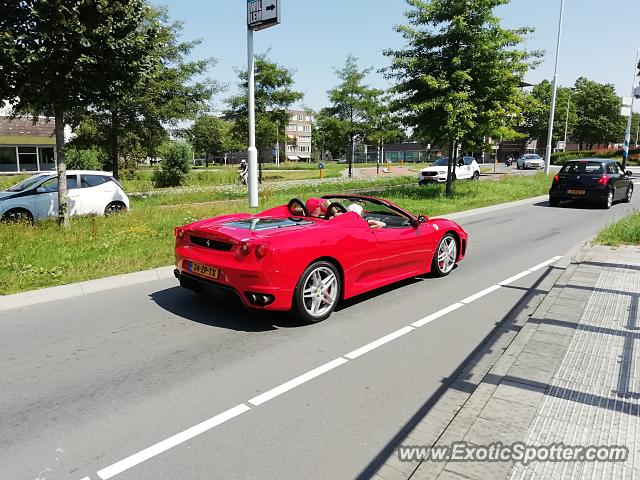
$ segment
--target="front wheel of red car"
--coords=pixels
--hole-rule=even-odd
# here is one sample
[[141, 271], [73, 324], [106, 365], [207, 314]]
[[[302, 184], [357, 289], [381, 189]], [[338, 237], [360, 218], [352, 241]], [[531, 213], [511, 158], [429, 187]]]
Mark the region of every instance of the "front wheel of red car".
[[432, 266], [431, 270], [432, 274], [438, 277], [443, 277], [448, 275], [453, 269], [457, 260], [458, 254], [458, 246], [455, 238], [452, 233], [447, 233], [442, 238], [438, 245], [432, 261]]
[[316, 323], [324, 320], [329, 317], [337, 305], [340, 297], [341, 282], [337, 269], [332, 263], [324, 261], [320, 261], [312, 264], [302, 274], [296, 286], [293, 301], [293, 311], [297, 318], [306, 323]]

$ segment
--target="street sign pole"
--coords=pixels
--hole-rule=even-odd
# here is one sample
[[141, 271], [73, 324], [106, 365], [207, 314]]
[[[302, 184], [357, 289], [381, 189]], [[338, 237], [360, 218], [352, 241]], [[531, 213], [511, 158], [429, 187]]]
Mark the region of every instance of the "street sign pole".
[[255, 63], [253, 39], [254, 30], [259, 30], [271, 27], [280, 23], [280, 0], [247, 0], [247, 43], [248, 65], [247, 71], [248, 83], [248, 147], [247, 151], [248, 173], [248, 199], [250, 208], [257, 208], [259, 204], [258, 175], [258, 155], [255, 138]]
[[551, 155], [553, 135], [556, 102], [558, 75], [558, 70], [563, 21], [564, 7], [564, 0], [561, 0], [560, 17], [559, 22], [555, 63], [555, 70], [553, 82], [551, 104], [549, 122], [547, 144], [545, 155], [545, 172], [548, 176], [550, 172]]
[[248, 187], [249, 207], [253, 208], [257, 208], [259, 204], [258, 195], [257, 158], [257, 150], [255, 144], [255, 59], [253, 49], [253, 30], [248, 27], [247, 34], [248, 56], [248, 126], [249, 124], [247, 157], [248, 165]]
[[638, 48], [634, 65], [633, 75], [632, 90], [630, 111], [625, 132], [625, 136], [623, 148], [623, 170], [627, 171], [626, 170], [627, 161], [629, 154], [629, 150], [631, 138], [631, 133], [633, 113], [633, 106], [635, 95], [635, 90], [636, 78], [638, 74], [638, 62], [640, 58], [640, 50]]

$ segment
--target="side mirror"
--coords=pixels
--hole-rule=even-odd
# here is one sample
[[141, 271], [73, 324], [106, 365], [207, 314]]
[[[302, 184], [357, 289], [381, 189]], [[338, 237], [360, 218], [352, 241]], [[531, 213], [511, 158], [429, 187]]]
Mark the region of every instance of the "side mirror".
[[458, 166], [464, 166], [464, 160], [463, 162], [462, 160], [458, 162]]
[[634, 173], [630, 170], [627, 170], [625, 173], [626, 176], [631, 177], [633, 174]]
[[427, 223], [428, 219], [428, 217], [424, 215], [419, 215], [417, 219], [418, 223], [420, 224]]
[[41, 187], [38, 187], [36, 190], [36, 192], [40, 194], [41, 193], [46, 193], [46, 192], [45, 188]]

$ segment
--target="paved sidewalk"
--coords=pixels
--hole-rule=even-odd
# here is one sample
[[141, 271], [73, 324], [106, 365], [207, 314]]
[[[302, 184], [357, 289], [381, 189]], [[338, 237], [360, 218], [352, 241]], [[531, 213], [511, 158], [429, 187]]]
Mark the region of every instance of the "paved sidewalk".
[[[489, 445], [497, 441], [506, 446], [520, 441], [528, 445], [588, 445], [626, 446], [629, 450], [628, 460], [622, 463], [580, 462], [534, 462], [526, 466], [509, 462], [468, 462], [400, 461], [396, 449], [373, 477], [386, 480], [405, 479], [419, 480], [430, 479], [522, 480], [545, 479], [640, 479], [640, 344], [639, 300], [640, 296], [640, 247], [611, 248], [586, 245], [560, 275], [549, 275], [477, 353], [444, 393], [413, 426], [400, 445], [413, 446], [449, 445], [461, 441], [473, 445]], [[545, 288], [544, 282], [556, 281], [554, 286]]]

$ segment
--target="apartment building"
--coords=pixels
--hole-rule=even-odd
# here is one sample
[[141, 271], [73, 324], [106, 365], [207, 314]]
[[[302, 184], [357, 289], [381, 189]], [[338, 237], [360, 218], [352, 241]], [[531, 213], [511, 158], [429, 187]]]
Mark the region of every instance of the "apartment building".
[[287, 161], [310, 161], [311, 157], [312, 135], [312, 117], [306, 112], [299, 110], [288, 110], [289, 118], [289, 122], [286, 126], [285, 131], [285, 144], [284, 149]]

